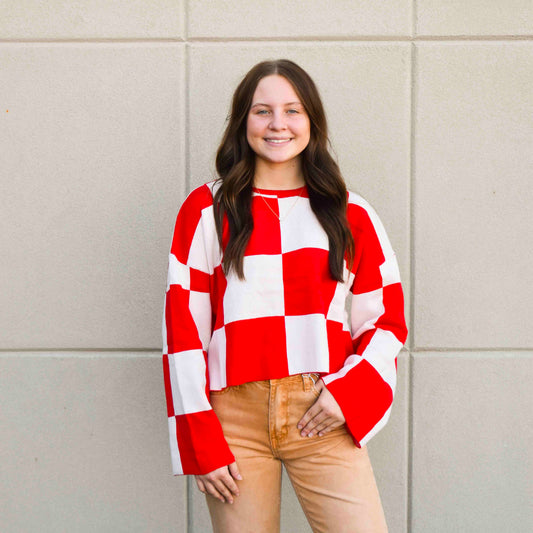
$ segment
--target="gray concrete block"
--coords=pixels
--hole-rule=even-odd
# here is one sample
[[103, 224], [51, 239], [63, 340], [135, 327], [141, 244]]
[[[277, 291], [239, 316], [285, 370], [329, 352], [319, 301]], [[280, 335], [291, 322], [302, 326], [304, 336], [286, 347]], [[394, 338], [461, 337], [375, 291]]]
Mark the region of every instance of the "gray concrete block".
[[207, 496], [199, 492], [195, 481], [194, 476], [189, 476], [189, 490], [190, 506], [192, 510], [192, 529], [193, 533], [212, 533], [213, 530], [206, 501]]
[[412, 533], [427, 533], [471, 532], [498, 533], [509, 530], [515, 533], [528, 533], [533, 530], [533, 454], [531, 444], [533, 437], [531, 418], [533, 403], [531, 384], [533, 380], [533, 352], [469, 352], [444, 354], [435, 352], [414, 354], [412, 472]]
[[281, 0], [272, 0], [267, 3], [236, 0], [229, 2], [211, 2], [207, 0], [197, 0], [189, 3], [189, 22], [188, 35], [192, 38], [249, 38], [342, 37], [368, 35], [411, 35], [411, 0], [391, 0], [386, 3], [355, 0], [338, 0], [325, 6], [318, 0], [294, 0], [289, 4]]
[[533, 346], [533, 329], [529, 323], [533, 312], [533, 270], [530, 265], [533, 258], [533, 211], [527, 208], [533, 201], [531, 182], [533, 131], [531, 120], [533, 105], [530, 88], [533, 84], [533, 46], [529, 43], [486, 43], [417, 43], [415, 154], [415, 184], [414, 223], [416, 255], [415, 266], [415, 295], [414, 346], [418, 349], [447, 348], [529, 348]]
[[409, 420], [409, 353], [402, 350], [398, 358], [398, 378], [391, 416], [386, 426], [374, 437], [368, 442], [368, 448], [388, 525], [389, 533], [408, 533], [407, 524], [408, 474]]
[[0, 504], [3, 532], [10, 533], [37, 531], [44, 533], [77, 532], [186, 532], [186, 503], [185, 478], [173, 476], [171, 470], [161, 356], [150, 357], [146, 354], [88, 353], [25, 354], [5, 353], [0, 358], [0, 416], [2, 434]]
[[161, 345], [161, 328], [168, 256], [174, 221], [185, 190], [183, 138], [184, 118], [184, 46], [179, 44], [95, 44], [42, 45], [20, 44], [1, 46], [0, 56], [3, 72], [0, 96], [4, 106], [0, 138], [4, 179], [0, 216], [3, 265], [0, 287], [1, 348], [155, 348]]
[[415, 34], [419, 36], [448, 36], [453, 35], [462, 36], [489, 35], [508, 36], [529, 35], [533, 34], [533, 3], [528, 0], [507, 0], [503, 2], [487, 2], [452, 0], [444, 2], [437, 0], [416, 0], [416, 23]]
[[29, 0], [4, 3], [0, 20], [0, 34], [3, 39], [67, 39], [132, 38], [140, 39], [155, 38], [175, 38], [184, 37], [184, 23], [185, 17], [184, 8], [185, 0], [152, 0], [148, 2], [141, 0], [116, 0], [109, 2], [104, 0], [90, 1], [71, 0], [67, 2], [59, 0], [50, 0], [43, 2]]

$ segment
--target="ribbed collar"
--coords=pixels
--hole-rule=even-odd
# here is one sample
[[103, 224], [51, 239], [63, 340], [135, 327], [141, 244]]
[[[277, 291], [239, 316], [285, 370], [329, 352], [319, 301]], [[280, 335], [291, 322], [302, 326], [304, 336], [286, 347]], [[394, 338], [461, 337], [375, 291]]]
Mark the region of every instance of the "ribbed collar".
[[[308, 197], [307, 185], [303, 185], [305, 186], [294, 189], [265, 189], [253, 187], [252, 188], [253, 193], [258, 193], [265, 196], [288, 197], [297, 196]], [[301, 193], [303, 187], [304, 191]]]

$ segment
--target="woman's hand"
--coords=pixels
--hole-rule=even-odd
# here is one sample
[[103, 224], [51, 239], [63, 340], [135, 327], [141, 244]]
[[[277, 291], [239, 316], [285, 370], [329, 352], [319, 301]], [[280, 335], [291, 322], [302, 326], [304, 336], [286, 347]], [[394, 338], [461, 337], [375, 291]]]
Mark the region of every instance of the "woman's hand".
[[345, 418], [341, 410], [339, 405], [332, 394], [328, 390], [322, 380], [318, 379], [315, 385], [320, 392], [319, 396], [315, 402], [307, 411], [298, 423], [297, 427], [301, 430], [301, 435], [311, 437], [316, 435], [321, 436], [345, 423]]
[[229, 465], [216, 469], [204, 475], [195, 475], [197, 486], [202, 493], [207, 493], [223, 502], [233, 503], [233, 496], [239, 496], [239, 491], [235, 480], [243, 480], [239, 472], [236, 462], [234, 462]]

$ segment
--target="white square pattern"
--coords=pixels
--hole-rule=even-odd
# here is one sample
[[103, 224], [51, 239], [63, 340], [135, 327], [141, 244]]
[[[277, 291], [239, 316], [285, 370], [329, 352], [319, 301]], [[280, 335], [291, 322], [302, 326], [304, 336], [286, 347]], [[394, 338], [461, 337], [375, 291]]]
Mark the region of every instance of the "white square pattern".
[[[281, 221], [280, 225], [281, 229], [281, 240], [282, 252], [285, 253], [304, 248], [317, 248], [329, 250], [329, 244], [327, 235], [312, 210], [308, 198], [299, 198], [295, 205], [295, 197], [278, 198]], [[291, 209], [290, 216], [283, 220], [283, 214]]]
[[348, 320], [346, 308], [346, 299], [349, 292], [349, 287], [348, 283], [338, 283], [337, 285], [326, 316], [327, 319], [339, 322], [347, 326], [348, 324]]
[[191, 314], [196, 325], [201, 342], [204, 350], [206, 350], [209, 344], [211, 333], [211, 324], [212, 318], [210, 294], [205, 292], [189, 291], [189, 306]]
[[227, 384], [226, 375], [226, 342], [225, 327], [221, 327], [213, 332], [213, 336], [209, 345], [208, 356], [208, 364], [210, 383], [210, 390], [219, 390], [225, 388]]
[[400, 275], [396, 255], [393, 255], [385, 259], [387, 260], [380, 266], [380, 270], [382, 278], [383, 286], [385, 286], [400, 282]]
[[202, 350], [191, 350], [168, 355], [170, 379], [175, 415], [179, 415], [203, 411], [212, 409], [205, 394], [206, 378], [206, 369], [205, 362]]
[[180, 285], [183, 289], [188, 290], [190, 289], [190, 269], [185, 265], [179, 262], [177, 258], [174, 254], [170, 253], [169, 255], [168, 266], [167, 285], [166, 290], [168, 291], [169, 287], [173, 284]]
[[214, 270], [222, 261], [222, 252], [218, 240], [216, 229], [213, 206], [210, 206], [203, 209], [199, 225], [202, 229], [203, 237], [204, 241], [203, 245], [208, 252], [205, 257], [208, 274], [212, 274]]
[[300, 316], [286, 316], [285, 321], [287, 354], [289, 375], [306, 372], [311, 368], [318, 372], [329, 372], [329, 354], [326, 325], [323, 314], [309, 314]]
[[378, 327], [365, 351], [365, 359], [372, 365], [382, 378], [391, 388], [394, 393], [395, 390], [397, 376], [396, 373], [395, 359], [403, 345], [391, 331], [380, 329]]
[[190, 246], [187, 262], [188, 266], [204, 272], [213, 273], [208, 271], [208, 265], [205, 240], [206, 236], [204, 231], [203, 220], [203, 213], [198, 223], [192, 240]]
[[357, 338], [366, 331], [374, 329], [376, 321], [385, 311], [383, 303], [383, 289], [382, 288], [360, 294], [354, 294], [352, 297], [351, 318], [352, 330], [352, 338]]
[[178, 444], [176, 436], [176, 419], [174, 415], [168, 418], [169, 439], [171, 455], [171, 459], [173, 470], [173, 475], [179, 475], [183, 474], [183, 469], [181, 463], [181, 457], [179, 451]]
[[282, 255], [253, 255], [244, 257], [243, 265], [246, 281], [241, 281], [232, 270], [227, 277], [227, 285], [224, 297], [224, 320], [226, 324], [235, 321], [263, 317], [284, 316], [284, 300]]

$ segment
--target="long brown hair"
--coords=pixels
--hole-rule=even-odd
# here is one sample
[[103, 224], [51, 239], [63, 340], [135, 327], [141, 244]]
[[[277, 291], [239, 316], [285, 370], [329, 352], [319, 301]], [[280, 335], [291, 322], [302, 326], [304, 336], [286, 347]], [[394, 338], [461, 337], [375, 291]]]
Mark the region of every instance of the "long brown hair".
[[338, 166], [328, 150], [329, 143], [326, 116], [317, 88], [309, 75], [295, 63], [286, 59], [259, 62], [244, 77], [234, 92], [229, 120], [216, 155], [216, 168], [220, 185], [214, 194], [215, 220], [219, 242], [222, 247], [224, 213], [226, 214], [229, 228], [229, 238], [224, 252], [222, 265], [226, 273], [233, 267], [240, 280], [244, 279], [243, 256], [253, 229], [253, 220], [251, 211], [252, 191], [255, 168], [255, 154], [248, 143], [246, 135], [246, 124], [254, 93], [260, 80], [267, 76], [275, 74], [282, 76], [291, 83], [310, 119], [310, 141], [300, 155], [302, 172], [307, 186], [311, 207], [329, 238], [329, 266], [331, 277], [338, 281], [343, 281], [343, 261], [346, 252], [350, 270], [352, 265], [354, 253], [354, 241], [346, 219], [347, 190]]

